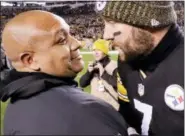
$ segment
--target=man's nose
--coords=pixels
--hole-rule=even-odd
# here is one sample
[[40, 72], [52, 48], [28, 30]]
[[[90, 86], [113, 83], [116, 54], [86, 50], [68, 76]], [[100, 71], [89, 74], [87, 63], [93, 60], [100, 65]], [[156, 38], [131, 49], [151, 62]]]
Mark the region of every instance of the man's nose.
[[104, 30], [103, 39], [108, 40], [113, 40], [114, 38], [113, 33], [107, 32], [109, 31]]
[[72, 51], [76, 50], [83, 47], [82, 46], [82, 45], [80, 41], [79, 41], [75, 38], [71, 36], [70, 40], [71, 38], [71, 47], [70, 47]]

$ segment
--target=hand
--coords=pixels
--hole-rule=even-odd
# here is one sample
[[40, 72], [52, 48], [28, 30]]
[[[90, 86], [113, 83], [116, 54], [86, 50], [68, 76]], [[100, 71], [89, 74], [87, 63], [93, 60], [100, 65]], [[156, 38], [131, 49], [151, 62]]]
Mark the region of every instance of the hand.
[[104, 70], [103, 66], [99, 63], [97, 63], [94, 67], [94, 69], [98, 69], [99, 71], [99, 73], [100, 77], [101, 77], [104, 71]]
[[88, 72], [92, 72], [94, 70], [93, 63], [94, 62], [89, 62], [88, 67]]

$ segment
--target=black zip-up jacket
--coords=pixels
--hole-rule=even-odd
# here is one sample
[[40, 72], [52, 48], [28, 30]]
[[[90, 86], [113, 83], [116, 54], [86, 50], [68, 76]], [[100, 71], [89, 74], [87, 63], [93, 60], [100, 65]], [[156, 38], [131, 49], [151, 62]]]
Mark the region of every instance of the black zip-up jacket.
[[[171, 28], [151, 54], [145, 57], [141, 57], [131, 62], [124, 62], [118, 61], [118, 71], [124, 86], [127, 90], [130, 103], [127, 103], [119, 99], [120, 105], [120, 109], [119, 111], [131, 126], [137, 129], [137, 131], [143, 134], [153, 136], [184, 136], [184, 72], [184, 38], [177, 25], [172, 25]], [[143, 78], [142, 74], [139, 72], [141, 69], [148, 76], [145, 78]]]
[[121, 115], [108, 104], [84, 92], [77, 88], [77, 83], [73, 79], [69, 78], [59, 78], [52, 76], [40, 73], [24, 73], [13, 70], [7, 75], [6, 80], [1, 82], [0, 99], [4, 102], [10, 99], [5, 115], [4, 122], [4, 135], [71, 135], [85, 135], [83, 136], [94, 135], [127, 136], [127, 126], [124, 120]]

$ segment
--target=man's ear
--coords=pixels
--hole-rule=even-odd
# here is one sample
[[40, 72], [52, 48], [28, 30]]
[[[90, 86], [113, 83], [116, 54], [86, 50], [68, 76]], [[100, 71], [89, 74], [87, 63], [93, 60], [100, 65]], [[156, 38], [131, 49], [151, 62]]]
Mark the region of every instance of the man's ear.
[[25, 52], [20, 55], [20, 59], [24, 66], [32, 70], [36, 71], [40, 71], [40, 68], [37, 62], [37, 61], [34, 60], [34, 53], [30, 52]]

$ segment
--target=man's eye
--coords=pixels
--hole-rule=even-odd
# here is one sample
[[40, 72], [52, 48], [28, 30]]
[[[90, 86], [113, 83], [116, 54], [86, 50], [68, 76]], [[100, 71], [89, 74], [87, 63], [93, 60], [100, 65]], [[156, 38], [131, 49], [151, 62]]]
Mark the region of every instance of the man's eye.
[[64, 39], [60, 39], [58, 42], [58, 43], [63, 45], [67, 43], [67, 39], [66, 38]]

